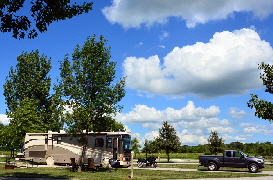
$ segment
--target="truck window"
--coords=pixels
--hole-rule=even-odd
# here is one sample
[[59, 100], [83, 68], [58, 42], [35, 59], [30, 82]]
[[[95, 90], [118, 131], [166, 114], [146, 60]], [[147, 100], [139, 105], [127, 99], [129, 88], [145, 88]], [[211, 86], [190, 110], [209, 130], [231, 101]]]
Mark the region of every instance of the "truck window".
[[241, 157], [241, 153], [237, 152], [234, 152], [233, 156], [236, 157]]
[[226, 151], [226, 157], [231, 157], [231, 151]]

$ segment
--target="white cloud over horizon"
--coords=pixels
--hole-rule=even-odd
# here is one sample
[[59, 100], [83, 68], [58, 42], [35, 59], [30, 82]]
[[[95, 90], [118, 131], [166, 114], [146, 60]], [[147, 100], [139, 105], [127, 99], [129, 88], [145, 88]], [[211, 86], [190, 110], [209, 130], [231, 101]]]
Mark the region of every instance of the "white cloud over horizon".
[[116, 119], [118, 121], [126, 124], [127, 123], [131, 124], [140, 123], [156, 123], [166, 121], [174, 123], [183, 121], [184, 122], [190, 122], [200, 120], [202, 120], [202, 118], [213, 118], [217, 117], [220, 112], [220, 111], [219, 107], [215, 106], [210, 106], [209, 108], [195, 107], [193, 101], [188, 101], [187, 105], [186, 106], [181, 108], [182, 109], [175, 110], [174, 108], [168, 107], [164, 110], [160, 111], [153, 107], [149, 107], [146, 105], [135, 105], [135, 106], [130, 112], [126, 113], [121, 113], [117, 114]]
[[257, 89], [262, 87], [262, 82], [259, 77], [258, 64], [262, 62], [269, 63], [273, 58], [273, 50], [269, 43], [262, 40], [256, 31], [245, 28], [240, 30], [236, 30], [232, 32], [226, 31], [215, 33], [208, 43], [198, 42], [195, 44], [182, 47], [176, 47], [164, 57], [164, 62], [160, 64], [160, 58], [156, 55], [147, 58], [139, 57], [128, 57], [123, 61], [124, 75], [127, 77], [126, 82], [126, 87], [147, 93], [168, 96], [177, 96], [192, 95], [208, 99], [230, 94], [245, 94], [251, 89]]
[[163, 24], [167, 23], [170, 18], [174, 17], [178, 19], [185, 20], [187, 28], [194, 28], [198, 24], [204, 24], [210, 21], [214, 21], [221, 20], [234, 17], [236, 12], [249, 12], [253, 14], [252, 18], [256, 18], [263, 19], [269, 16], [273, 11], [273, 1], [263, 0], [258, 1], [254, 0], [234, 0], [224, 1], [206, 0], [205, 4], [204, 1], [200, 0], [182, 1], [170, 0], [166, 1], [150, 0], [113, 0], [111, 6], [102, 8], [102, 12], [107, 20], [112, 24], [119, 23], [122, 27], [126, 29], [131, 28], [140, 28], [142, 24], [148, 27], [157, 24]]
[[0, 122], [5, 125], [8, 125], [10, 121], [6, 114], [0, 114]]

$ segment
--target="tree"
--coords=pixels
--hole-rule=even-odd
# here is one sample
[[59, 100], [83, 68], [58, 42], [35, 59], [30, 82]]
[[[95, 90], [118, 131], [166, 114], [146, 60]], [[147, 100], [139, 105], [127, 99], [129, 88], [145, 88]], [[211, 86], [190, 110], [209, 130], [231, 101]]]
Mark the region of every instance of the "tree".
[[176, 132], [174, 128], [166, 121], [164, 121], [163, 124], [162, 128], [159, 129], [159, 138], [158, 136], [155, 140], [159, 148], [165, 150], [167, 155], [167, 159], [169, 163], [170, 157], [170, 153], [173, 152], [178, 152], [181, 146], [180, 139], [176, 134]]
[[136, 158], [136, 154], [139, 154], [140, 153], [139, 148], [141, 148], [141, 145], [138, 144], [139, 142], [137, 138], [133, 138], [132, 141], [132, 150], [134, 151], [135, 155]]
[[106, 41], [103, 36], [100, 36], [99, 41], [96, 41], [96, 37], [94, 34], [93, 37], [88, 37], [83, 46], [77, 45], [72, 56], [72, 64], [68, 59], [68, 54], [61, 63], [61, 78], [60, 85], [63, 95], [66, 100], [67, 104], [73, 111], [66, 113], [67, 123], [68, 127], [67, 132], [74, 137], [79, 137], [79, 142], [83, 145], [80, 163], [81, 165], [84, 159], [88, 142], [88, 132], [92, 131], [99, 132], [115, 128], [116, 121], [115, 123], [114, 115], [122, 109], [122, 106], [117, 104], [125, 95], [125, 78], [122, 78], [114, 84], [113, 81], [116, 79], [115, 74], [115, 70], [116, 62], [110, 62], [111, 55], [110, 54], [110, 47], [106, 47]]
[[222, 139], [219, 135], [217, 131], [211, 131], [210, 135], [207, 141], [208, 141], [208, 149], [211, 154], [213, 154], [217, 155], [217, 153], [222, 152], [223, 152], [224, 148], [224, 143]]
[[146, 159], [147, 157], [147, 155], [158, 151], [158, 149], [156, 145], [156, 142], [152, 140], [149, 140], [145, 139], [144, 147], [142, 149], [142, 153], [145, 153], [146, 155]]
[[49, 130], [59, 131], [62, 126], [62, 122], [60, 121], [58, 113], [61, 109], [59, 102], [60, 98], [57, 98], [57, 94], [50, 95], [51, 79], [48, 74], [51, 68], [51, 61], [44, 55], [40, 56], [38, 50], [30, 53], [24, 52], [17, 57], [17, 63], [16, 68], [11, 67], [9, 74], [4, 85], [4, 94], [7, 106], [7, 115], [10, 119], [10, 123], [7, 128], [6, 137], [13, 137], [8, 144], [14, 148], [22, 148], [25, 133], [30, 132], [45, 132]]
[[[11, 32], [13, 33], [12, 37], [22, 39], [27, 35], [29, 39], [37, 37], [38, 33], [37, 30], [41, 33], [47, 31], [47, 28], [52, 22], [74, 17], [83, 13], [88, 13], [92, 8], [92, 3], [87, 3], [77, 4], [77, 1], [71, 2], [68, 0], [36, 0], [26, 1], [32, 5], [26, 4], [25, 0], [1, 0], [0, 3], [0, 22], [1, 20], [0, 29], [1, 32]], [[31, 6], [28, 12], [27, 7]]]
[[[247, 104], [249, 105], [247, 106], [255, 110], [255, 116], [270, 121], [268, 122], [272, 122], [273, 120], [273, 105], [271, 102], [264, 100], [258, 98], [258, 95], [254, 94], [251, 94], [251, 98]], [[266, 87], [265, 92], [267, 92], [271, 94], [273, 94], [273, 65], [262, 63], [261, 63], [258, 68], [263, 70], [263, 73], [260, 73], [260, 79], [262, 79], [263, 83]]]
[[236, 141], [238, 142], [232, 142], [228, 145], [229, 149], [231, 149], [243, 151], [244, 149], [244, 144], [240, 142]]

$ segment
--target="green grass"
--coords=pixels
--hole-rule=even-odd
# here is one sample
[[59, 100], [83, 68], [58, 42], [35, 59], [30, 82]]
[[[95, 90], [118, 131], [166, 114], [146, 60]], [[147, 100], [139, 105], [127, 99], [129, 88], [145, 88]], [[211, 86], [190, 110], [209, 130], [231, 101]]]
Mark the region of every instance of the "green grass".
[[[158, 167], [165, 168], [174, 168], [191, 169], [207, 169], [207, 168], [202, 166], [198, 167], [198, 164], [164, 164], [158, 163]], [[221, 167], [220, 170], [226, 170], [243, 171], [248, 171], [248, 169], [246, 168], [235, 168]], [[261, 171], [273, 171], [273, 165], [269, 164], [271, 165], [265, 165], [265, 168], [261, 169]]]
[[[68, 169], [63, 167], [61, 168], [22, 168], [8, 169], [4, 169], [4, 164], [0, 164], [0, 177], [13, 177], [36, 178], [44, 178], [77, 179], [126, 179], [130, 177], [131, 173], [131, 168], [119, 168], [114, 170], [110, 172], [106, 169], [100, 167], [98, 172], [72, 172]], [[142, 169], [133, 169], [134, 179], [180, 179], [182, 178], [186, 179], [199, 178], [219, 178], [224, 177], [229, 178], [250, 177], [265, 176], [261, 174], [246, 173], [242, 173], [226, 172], [216, 173], [200, 171], [169, 171], [161, 170], [160, 173], [156, 170], [149, 170], [144, 168]], [[187, 167], [193, 168], [193, 166], [183, 165], [181, 167]], [[159, 164], [160, 168], [163, 164]]]
[[[76, 179], [126, 179], [130, 177], [131, 173], [130, 168], [120, 168], [110, 172], [106, 169], [100, 168], [98, 172], [72, 172], [68, 169], [64, 167], [52, 168], [22, 168], [8, 169], [4, 169], [5, 164], [0, 164], [0, 177], [13, 177], [36, 178], [43, 178]], [[164, 164], [159, 162], [158, 167], [190, 169], [198, 169], [201, 171], [176, 171], [168, 170], [170, 171], [160, 170], [160, 174], [157, 170], [149, 170], [144, 168], [140, 169], [134, 169], [134, 179], [179, 179], [208, 178], [233, 178], [246, 177], [269, 176], [258, 173], [248, 173], [246, 167], [245, 169], [225, 168], [220, 168], [220, 170], [226, 170], [226, 172], [208, 172], [206, 167], [198, 167], [198, 164], [178, 164], [174, 163], [168, 164]], [[186, 159], [196, 159], [203, 154], [197, 153], [177, 153], [171, 155], [171, 158], [177, 159], [181, 159], [183, 157]], [[262, 171], [273, 171], [273, 165], [266, 165], [266, 168], [262, 169]], [[166, 154], [161, 154], [160, 157], [162, 158], [166, 158]], [[145, 154], [142, 153], [141, 156], [145, 158]], [[5, 158], [0, 159], [0, 161], [5, 161]], [[138, 154], [136, 158], [140, 157]]]

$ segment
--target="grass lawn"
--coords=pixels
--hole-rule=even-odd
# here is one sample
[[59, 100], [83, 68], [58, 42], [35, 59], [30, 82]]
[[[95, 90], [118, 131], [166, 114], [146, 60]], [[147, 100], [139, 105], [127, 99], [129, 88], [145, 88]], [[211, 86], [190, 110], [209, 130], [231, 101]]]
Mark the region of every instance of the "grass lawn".
[[[169, 164], [164, 164], [158, 163], [158, 167], [165, 168], [175, 168], [192, 169], [207, 169], [207, 168], [202, 166], [198, 167], [198, 164], [174, 164], [176, 163], [172, 164], [171, 163]], [[219, 169], [222, 170], [229, 170], [244, 171], [248, 171], [248, 169], [246, 168], [233, 168], [223, 167]], [[273, 165], [265, 165], [265, 168], [261, 169], [261, 171], [273, 171]]]
[[[63, 167], [61, 168], [22, 168], [8, 169], [4, 169], [4, 164], [0, 164], [0, 177], [13, 177], [36, 178], [46, 178], [77, 179], [126, 179], [130, 177], [131, 173], [131, 168], [119, 168], [109, 172], [108, 170], [103, 168], [99, 168], [99, 171], [95, 172], [72, 172], [68, 169]], [[219, 178], [224, 177], [228, 178], [243, 177], [252, 177], [263, 176], [262, 174], [226, 172], [216, 173], [200, 171], [165, 171], [161, 171], [149, 170], [144, 168], [142, 169], [134, 169], [134, 179], [179, 179], [184, 178], [182, 179], [201, 178]], [[196, 166], [188, 165], [182, 165], [177, 167], [197, 168]], [[160, 168], [163, 164], [159, 164]]]

